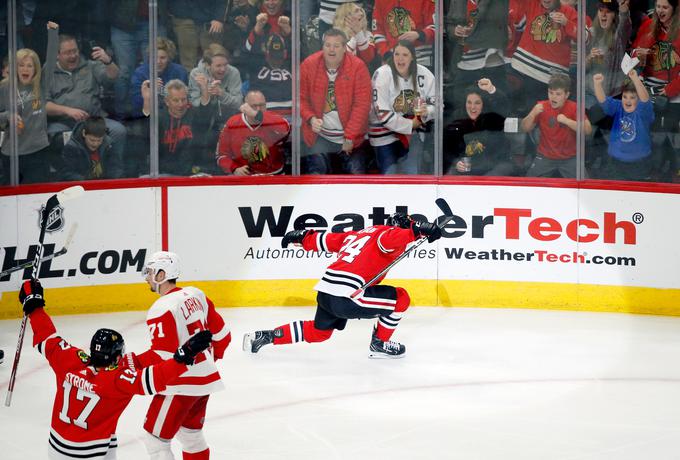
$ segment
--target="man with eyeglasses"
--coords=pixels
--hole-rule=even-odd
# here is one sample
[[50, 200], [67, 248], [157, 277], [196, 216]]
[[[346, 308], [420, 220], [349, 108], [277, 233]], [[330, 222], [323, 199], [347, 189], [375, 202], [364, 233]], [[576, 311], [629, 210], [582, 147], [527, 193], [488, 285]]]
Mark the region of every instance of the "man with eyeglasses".
[[233, 116], [226, 123], [221, 133], [217, 150], [217, 163], [225, 173], [242, 176], [247, 175], [274, 175], [283, 174], [290, 130], [290, 125], [284, 118], [272, 112], [267, 111], [267, 103], [263, 92], [252, 90], [245, 95], [244, 103], [240, 108], [241, 113]]
[[77, 123], [92, 117], [104, 117], [107, 131], [111, 138], [113, 150], [118, 157], [123, 157], [127, 134], [126, 128], [120, 123], [107, 117], [107, 113], [103, 110], [100, 98], [100, 86], [111, 86], [119, 75], [119, 68], [105, 49], [99, 46], [92, 46], [90, 57], [82, 56], [76, 38], [68, 35], [60, 35], [56, 69], [47, 81], [47, 102], [45, 106], [48, 117], [48, 135], [52, 136], [71, 131]]

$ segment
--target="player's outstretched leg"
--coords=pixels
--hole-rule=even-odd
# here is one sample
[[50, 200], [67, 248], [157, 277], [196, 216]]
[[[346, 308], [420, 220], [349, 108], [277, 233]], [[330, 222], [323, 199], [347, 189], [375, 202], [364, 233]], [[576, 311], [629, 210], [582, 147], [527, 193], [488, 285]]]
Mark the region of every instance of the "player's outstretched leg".
[[263, 346], [272, 343], [276, 345], [284, 345], [293, 343], [304, 342], [310, 343], [321, 342], [329, 339], [333, 333], [333, 329], [316, 329], [314, 321], [310, 320], [304, 321], [297, 321], [280, 326], [273, 330], [256, 331], [251, 333], [245, 333], [243, 341], [243, 350], [247, 352], [256, 353]]
[[275, 336], [277, 330], [263, 330], [244, 334], [243, 341], [243, 350], [247, 352], [256, 353], [265, 345], [273, 343]]

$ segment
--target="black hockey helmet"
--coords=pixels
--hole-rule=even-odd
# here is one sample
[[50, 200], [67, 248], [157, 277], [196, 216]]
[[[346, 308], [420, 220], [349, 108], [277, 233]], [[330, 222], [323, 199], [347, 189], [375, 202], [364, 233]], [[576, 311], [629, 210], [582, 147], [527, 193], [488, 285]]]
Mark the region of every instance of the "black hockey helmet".
[[90, 349], [90, 364], [96, 367], [107, 367], [117, 362], [118, 358], [124, 353], [125, 344], [121, 334], [111, 329], [102, 328], [96, 331], [91, 340]]
[[411, 227], [413, 220], [410, 215], [402, 212], [397, 212], [387, 217], [386, 225], [399, 227], [407, 229]]

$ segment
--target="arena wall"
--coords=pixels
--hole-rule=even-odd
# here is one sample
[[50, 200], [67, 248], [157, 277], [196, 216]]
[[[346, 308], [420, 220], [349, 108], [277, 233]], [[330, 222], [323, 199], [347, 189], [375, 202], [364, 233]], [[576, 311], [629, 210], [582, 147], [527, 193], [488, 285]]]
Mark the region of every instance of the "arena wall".
[[[680, 315], [680, 256], [677, 241], [679, 190], [673, 185], [582, 182], [559, 180], [532, 181], [507, 179], [485, 181], [419, 177], [379, 178], [282, 177], [241, 180], [212, 178], [85, 182], [86, 195], [66, 204], [45, 238], [46, 254], [60, 250], [70, 227], [77, 221], [79, 227], [68, 253], [42, 265], [40, 277], [48, 291], [48, 304], [53, 315], [145, 309], [155, 298], [140, 276], [145, 255], [162, 248], [177, 252], [182, 260], [182, 282], [202, 287], [220, 307], [314, 304], [313, 285], [333, 256], [280, 247], [281, 235], [297, 226], [338, 231], [381, 223], [385, 216], [400, 209], [434, 220], [440, 213], [433, 200], [443, 196], [457, 214], [437, 243], [422, 245], [390, 272], [390, 281], [408, 288], [415, 305], [560, 309]], [[0, 189], [0, 258], [2, 270], [33, 258], [38, 235], [38, 211], [49, 195], [71, 184], [50, 185]], [[22, 279], [30, 276], [30, 269], [0, 279], [0, 318], [18, 317], [21, 311], [15, 299]]]

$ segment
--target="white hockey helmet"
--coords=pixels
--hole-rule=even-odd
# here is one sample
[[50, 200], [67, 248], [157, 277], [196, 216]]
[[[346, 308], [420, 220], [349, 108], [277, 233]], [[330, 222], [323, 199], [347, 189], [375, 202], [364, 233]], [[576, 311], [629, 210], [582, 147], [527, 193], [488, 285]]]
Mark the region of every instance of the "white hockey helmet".
[[145, 277], [149, 274], [151, 274], [154, 280], [159, 271], [165, 271], [165, 280], [173, 280], [179, 278], [180, 272], [180, 260], [178, 255], [172, 252], [164, 251], [159, 251], [152, 254], [147, 260], [142, 271], [142, 276]]

